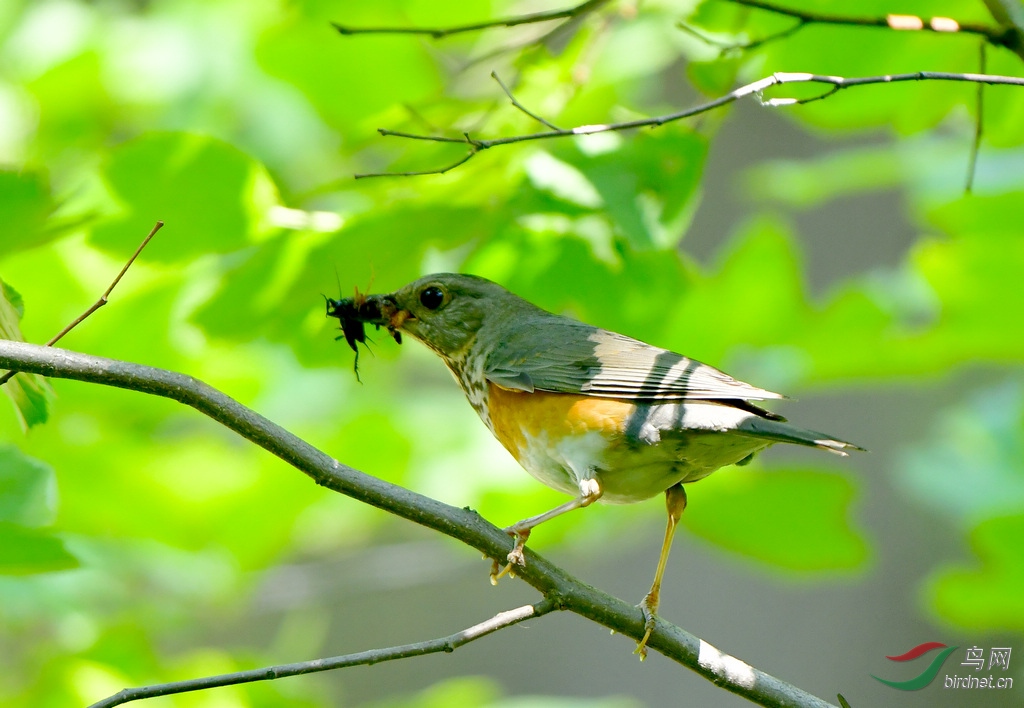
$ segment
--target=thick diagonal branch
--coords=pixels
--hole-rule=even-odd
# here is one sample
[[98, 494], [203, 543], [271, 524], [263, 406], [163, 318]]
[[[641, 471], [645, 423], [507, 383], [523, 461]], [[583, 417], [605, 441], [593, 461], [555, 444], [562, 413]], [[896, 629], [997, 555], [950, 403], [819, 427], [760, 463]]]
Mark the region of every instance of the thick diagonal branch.
[[[507, 534], [470, 510], [453, 507], [361, 472], [338, 461], [216, 389], [192, 377], [152, 367], [19, 342], [0, 340], [0, 368], [22, 371], [128, 389], [176, 400], [203, 413], [297, 468], [320, 485], [459, 540], [493, 559], [505, 559], [513, 543]], [[827, 708], [831, 704], [724, 653], [678, 627], [659, 619], [647, 647], [697, 672], [719, 686], [765, 707]], [[560, 606], [638, 641], [645, 633], [644, 617], [638, 608], [583, 583], [527, 548], [525, 567], [518, 569], [516, 574], [547, 597], [557, 597]]]

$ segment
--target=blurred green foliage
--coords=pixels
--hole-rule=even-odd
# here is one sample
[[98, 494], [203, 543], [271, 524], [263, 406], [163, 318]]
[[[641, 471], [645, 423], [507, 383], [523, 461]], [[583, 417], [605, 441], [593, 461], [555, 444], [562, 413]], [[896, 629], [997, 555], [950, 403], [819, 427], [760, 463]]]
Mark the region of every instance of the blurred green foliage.
[[[12, 402], [20, 424], [25, 430], [34, 425], [46, 422], [48, 415], [48, 400], [51, 390], [45, 379], [36, 375], [20, 374], [7, 381], [5, 392]], [[24, 303], [19, 293], [4, 281], [0, 279], [0, 338], [16, 341], [24, 341], [18, 323], [24, 312]]]
[[[438, 41], [402, 36], [338, 36], [328, 24], [442, 26], [544, 8], [508, 2], [242, 2], [238, 0], [101, 3], [6, 2], [0, 15], [0, 336], [43, 342], [93, 302], [158, 218], [167, 224], [112, 296], [114, 300], [61, 343], [72, 349], [184, 371], [221, 389], [349, 464], [507, 524], [560, 498], [531, 480], [492, 442], [431, 355], [378, 336], [355, 384], [349, 353], [323, 316], [322, 293], [389, 290], [431, 270], [456, 269], [487, 275], [540, 305], [701, 358], [766, 387], [794, 393], [926, 379], [976, 364], [1017, 369], [1024, 358], [1021, 215], [1024, 204], [1024, 90], [989, 87], [975, 195], [961, 193], [976, 86], [930, 82], [854, 90], [780, 113], [834, 147], [824, 159], [766, 163], [749, 172], [746, 193], [764, 212], [723, 239], [710, 267], [688, 256], [685, 234], [701, 202], [703, 168], [726, 111], [648, 131], [493, 147], [447, 175], [354, 181], [351, 173], [433, 169], [459, 159], [465, 147], [378, 137], [376, 127], [428, 134], [498, 136], [535, 131], [538, 125], [510, 105], [488, 74], [497, 69], [523, 103], [560, 126], [626, 120], [680, 109], [689, 85], [712, 96], [776, 70], [861, 75], [917, 70], [975, 71], [978, 48], [974, 38], [815, 26], [746, 54], [718, 51], [673, 26], [680, 19], [727, 43], [755, 40], [790, 26], [792, 20], [718, 1], [612, 3], [538, 43], [551, 26], [488, 30]], [[0, 547], [1, 703], [7, 707], [82, 704], [124, 686], [257, 666], [270, 660], [221, 650], [168, 648], [212, 617], [239, 617], [256, 572], [293, 559], [322, 558], [390, 532], [384, 516], [331, 494], [190, 411], [136, 394], [57, 380], [50, 421], [23, 435], [20, 427], [46, 421], [47, 384], [21, 374], [4, 387], [16, 405], [0, 422], [8, 447], [0, 448]], [[1014, 384], [947, 414], [938, 441], [908, 441], [904, 461], [876, 460], [878, 474], [894, 474], [914, 502], [947, 508], [979, 557], [975, 568], [937, 568], [925, 592], [937, 616], [969, 628], [1022, 628], [1022, 388]], [[854, 521], [859, 486], [847, 469], [831, 464], [732, 469], [695, 487], [684, 524], [720, 548], [781, 572], [821, 578], [865, 570], [870, 541]], [[919, 236], [896, 267], [856, 274], [817, 299], [807, 294], [800, 236], [780, 213], [880, 190], [898, 190]], [[530, 544], [603, 538], [656, 515], [648, 505], [555, 522]], [[320, 705], [318, 683], [229, 689], [231, 705]], [[465, 679], [410, 700], [409, 705], [451, 705], [456, 695], [481, 705], [548, 705], [503, 701], [488, 684]], [[897, 10], [990, 23], [980, 2], [904, 2]], [[978, 503], [953, 480], [967, 468], [979, 474], [998, 505]], [[990, 73], [1020, 74], [1020, 58], [1005, 50], [988, 51]], [[842, 138], [881, 128], [888, 141], [880, 147], [846, 147]], [[857, 3], [865, 16], [893, 11], [887, 2]], [[808, 3], [841, 13], [849, 4]]]

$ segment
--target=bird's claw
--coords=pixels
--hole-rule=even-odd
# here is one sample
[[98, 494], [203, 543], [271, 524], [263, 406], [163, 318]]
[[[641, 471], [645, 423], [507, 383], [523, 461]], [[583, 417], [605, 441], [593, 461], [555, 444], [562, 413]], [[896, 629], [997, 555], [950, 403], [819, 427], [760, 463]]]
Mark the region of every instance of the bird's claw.
[[640, 661], [645, 661], [647, 654], [647, 650], [646, 645], [653, 632], [656, 622], [657, 597], [652, 599], [649, 594], [641, 602], [638, 606], [642, 613], [645, 621], [645, 633], [633, 653], [639, 656]]
[[508, 554], [506, 558], [507, 564], [502, 568], [497, 560], [493, 560], [490, 575], [490, 580], [492, 585], [496, 585], [499, 579], [507, 575], [510, 577], [515, 577], [514, 566], [525, 567], [526, 563], [523, 550], [526, 542], [530, 534], [530, 530], [520, 531], [513, 526], [504, 531], [515, 538], [515, 543], [513, 548]]

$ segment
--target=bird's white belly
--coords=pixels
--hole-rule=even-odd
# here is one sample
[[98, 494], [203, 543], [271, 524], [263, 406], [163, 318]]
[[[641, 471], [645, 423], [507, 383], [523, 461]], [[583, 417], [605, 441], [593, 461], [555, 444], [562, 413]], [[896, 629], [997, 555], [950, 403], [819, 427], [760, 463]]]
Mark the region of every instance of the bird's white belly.
[[729, 457], [728, 464], [749, 454], [750, 440], [737, 439], [736, 451], [731, 453], [723, 449], [723, 434], [696, 432], [686, 436], [687, 440], [666, 441], [655, 445], [643, 444], [627, 445], [609, 440], [600, 433], [589, 432], [552, 441], [545, 433], [530, 435], [524, 431], [519, 462], [537, 480], [551, 487], [572, 495], [579, 495], [581, 479], [595, 479], [603, 492], [602, 501], [615, 504], [639, 502], [659, 494], [677, 483], [697, 481], [721, 466], [723, 452]]

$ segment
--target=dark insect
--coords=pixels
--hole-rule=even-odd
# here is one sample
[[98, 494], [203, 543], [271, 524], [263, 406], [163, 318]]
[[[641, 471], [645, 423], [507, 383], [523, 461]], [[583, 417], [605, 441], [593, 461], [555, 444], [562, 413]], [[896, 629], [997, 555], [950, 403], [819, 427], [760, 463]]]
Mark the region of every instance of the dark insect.
[[355, 354], [354, 370], [357, 380], [361, 383], [358, 370], [359, 352], [358, 343], [366, 345], [365, 322], [380, 318], [379, 306], [374, 303], [369, 303], [364, 295], [356, 289], [354, 298], [344, 298], [337, 300], [325, 297], [327, 316], [339, 319], [342, 335], [336, 337], [336, 341], [344, 338]]
[[327, 316], [339, 319], [342, 333], [336, 340], [344, 338], [349, 346], [355, 353], [354, 370], [358, 381], [359, 343], [366, 344], [365, 324], [372, 324], [377, 328], [385, 326], [398, 345], [403, 342], [398, 328], [409, 313], [399, 309], [393, 297], [389, 295], [375, 295], [367, 297], [356, 289], [354, 297], [335, 300], [325, 296], [327, 312]]

